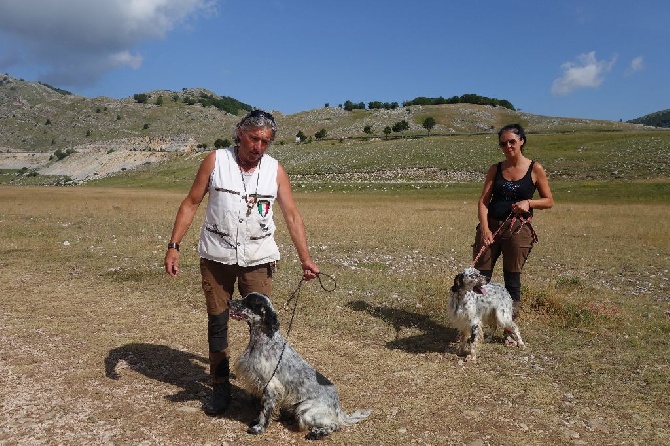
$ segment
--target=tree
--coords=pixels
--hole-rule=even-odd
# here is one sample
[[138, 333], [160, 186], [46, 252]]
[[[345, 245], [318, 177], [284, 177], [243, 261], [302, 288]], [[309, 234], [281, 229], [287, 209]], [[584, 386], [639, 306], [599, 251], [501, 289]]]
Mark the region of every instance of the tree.
[[364, 110], [365, 108], [365, 104], [364, 102], [354, 103], [352, 101], [348, 100], [344, 102], [344, 110], [349, 111], [356, 110], [354, 109], [359, 109]]
[[396, 102], [390, 102], [372, 101], [368, 103], [368, 108], [371, 110], [375, 109], [379, 109], [392, 110], [398, 108], [398, 103]]
[[406, 120], [402, 120], [402, 121], [397, 122], [393, 125], [392, 130], [394, 132], [401, 132], [401, 133], [410, 128], [409, 124]]
[[147, 102], [149, 97], [147, 94], [142, 93], [140, 94], [134, 94], [133, 99], [138, 103], [145, 103]]
[[299, 142], [304, 142], [307, 138], [305, 134], [304, 134], [302, 130], [300, 130], [296, 135], [296, 142], [301, 143]]
[[372, 133], [373, 135], [372, 126], [370, 125], [366, 125], [363, 130], [365, 134], [371, 135]]
[[436, 124], [436, 122], [434, 118], [432, 117], [427, 117], [423, 122], [423, 127], [428, 131], [428, 135], [430, 135], [430, 131], [433, 129]]
[[325, 128], [323, 128], [314, 134], [315, 138], [318, 140], [325, 138], [327, 136], [327, 132]]
[[73, 153], [77, 153], [74, 149], [70, 148], [65, 151], [62, 151], [59, 147], [54, 153], [52, 156], [56, 156], [57, 160], [61, 160], [65, 158]]
[[231, 146], [232, 145], [229, 139], [226, 138], [226, 139], [217, 138], [214, 143], [214, 147], [218, 149], [220, 148], [227, 147]]
[[386, 139], [388, 139], [388, 135], [392, 132], [392, 130], [390, 126], [386, 126], [383, 131], [383, 132], [385, 135]]

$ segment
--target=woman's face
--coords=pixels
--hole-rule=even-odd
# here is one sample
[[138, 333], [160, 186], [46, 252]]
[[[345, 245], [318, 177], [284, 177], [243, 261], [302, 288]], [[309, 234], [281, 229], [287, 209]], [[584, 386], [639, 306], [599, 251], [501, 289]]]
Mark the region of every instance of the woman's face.
[[499, 139], [499, 145], [501, 149], [506, 156], [511, 156], [520, 153], [522, 146], [525, 141], [512, 131], [507, 131], [502, 133]]

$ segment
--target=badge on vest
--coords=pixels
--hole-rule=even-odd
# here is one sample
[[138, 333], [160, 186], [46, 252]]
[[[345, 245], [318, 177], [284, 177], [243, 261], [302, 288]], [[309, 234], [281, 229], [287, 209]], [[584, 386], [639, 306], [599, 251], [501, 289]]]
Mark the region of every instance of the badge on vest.
[[256, 206], [258, 211], [261, 216], [261, 217], [265, 217], [269, 212], [270, 208], [270, 202], [267, 200], [261, 200], [257, 202]]

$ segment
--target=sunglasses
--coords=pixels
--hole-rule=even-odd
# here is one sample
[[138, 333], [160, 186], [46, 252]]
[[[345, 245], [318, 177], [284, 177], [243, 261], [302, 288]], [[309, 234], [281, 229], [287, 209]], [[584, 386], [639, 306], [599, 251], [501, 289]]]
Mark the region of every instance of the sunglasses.
[[275, 121], [273, 116], [269, 113], [262, 110], [257, 109], [250, 112], [245, 119], [248, 118], [264, 118], [269, 120], [273, 122], [274, 123]]
[[499, 144], [500, 147], [507, 147], [508, 145], [515, 146], [521, 141], [517, 139], [509, 139], [511, 140], [504, 141], [500, 141]]

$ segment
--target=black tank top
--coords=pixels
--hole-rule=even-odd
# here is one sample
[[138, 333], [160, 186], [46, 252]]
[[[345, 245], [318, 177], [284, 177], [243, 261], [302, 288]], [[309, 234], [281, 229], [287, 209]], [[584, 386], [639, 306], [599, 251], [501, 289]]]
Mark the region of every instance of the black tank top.
[[[488, 213], [489, 217], [499, 220], [505, 220], [512, 212], [511, 207], [513, 203], [524, 200], [532, 199], [536, 188], [532, 180], [532, 172], [535, 161], [531, 161], [529, 168], [524, 177], [517, 181], [510, 181], [505, 179], [502, 174], [502, 162], [498, 163], [496, 175], [493, 184], [493, 189], [491, 198], [488, 208]], [[524, 216], [532, 216], [532, 210]]]

